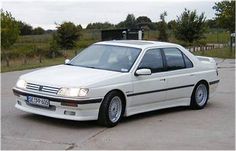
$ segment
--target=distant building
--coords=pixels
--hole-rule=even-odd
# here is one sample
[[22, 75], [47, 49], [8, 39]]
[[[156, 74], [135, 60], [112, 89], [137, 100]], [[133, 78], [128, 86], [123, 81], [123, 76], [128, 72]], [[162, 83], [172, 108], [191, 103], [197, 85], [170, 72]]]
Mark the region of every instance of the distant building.
[[142, 40], [144, 35], [144, 32], [140, 29], [115, 29], [111, 30], [102, 30], [101, 33], [101, 39], [102, 41], [113, 40]]

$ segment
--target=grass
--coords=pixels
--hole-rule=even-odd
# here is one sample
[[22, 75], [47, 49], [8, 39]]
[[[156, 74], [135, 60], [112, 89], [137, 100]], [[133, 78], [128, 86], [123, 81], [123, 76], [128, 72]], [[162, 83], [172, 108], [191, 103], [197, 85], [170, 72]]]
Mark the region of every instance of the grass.
[[25, 64], [18, 64], [10, 65], [9, 67], [5, 66], [2, 66], [1, 68], [1, 72], [19, 71], [20, 70], [31, 69], [36, 68], [49, 66], [53, 65], [62, 64], [64, 63], [64, 58], [62, 57], [58, 58], [52, 59], [43, 59], [42, 63], [40, 63], [37, 61], [33, 61], [29, 63]]
[[[1, 72], [19, 71], [21, 70], [30, 69], [36, 68], [49, 66], [61, 64], [64, 64], [65, 58], [66, 57], [59, 57], [55, 58], [43, 58], [41, 63], [39, 63], [39, 59], [37, 58], [28, 58], [27, 63], [22, 63], [24, 62], [22, 58], [18, 59], [11, 60], [10, 62], [10, 66], [8, 67], [7, 67], [5, 62], [2, 62], [1, 67]], [[67, 58], [71, 59], [77, 54], [75, 53], [79, 53], [80, 50], [76, 51], [76, 52], [73, 50], [68, 50], [67, 53]]]
[[41, 35], [29, 35], [21, 36], [18, 38], [16, 43], [36, 43], [34, 42], [39, 43], [48, 43], [51, 39], [52, 41], [52, 34], [45, 34]]
[[210, 32], [205, 35], [206, 37], [205, 41], [207, 42], [205, 43], [228, 43], [230, 40], [230, 34], [228, 32], [222, 31], [218, 33], [216, 32]]
[[217, 49], [202, 51], [193, 52], [194, 55], [206, 56], [211, 57], [223, 58], [226, 59], [226, 58], [231, 59], [235, 59], [235, 51], [234, 53], [232, 52], [231, 52], [230, 48], [219, 48]]

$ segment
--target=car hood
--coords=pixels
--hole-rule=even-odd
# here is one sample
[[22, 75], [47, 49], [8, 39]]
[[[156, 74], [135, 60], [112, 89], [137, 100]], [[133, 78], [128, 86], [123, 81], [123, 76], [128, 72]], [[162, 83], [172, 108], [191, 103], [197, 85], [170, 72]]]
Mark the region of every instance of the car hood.
[[22, 75], [23, 76], [19, 77], [27, 82], [42, 85], [52, 86], [59, 87], [85, 87], [97, 82], [99, 82], [118, 75], [122, 74], [123, 73], [112, 71], [104, 70], [88, 68], [66, 65], [58, 65], [56, 66], [49, 67], [42, 69], [38, 70]]

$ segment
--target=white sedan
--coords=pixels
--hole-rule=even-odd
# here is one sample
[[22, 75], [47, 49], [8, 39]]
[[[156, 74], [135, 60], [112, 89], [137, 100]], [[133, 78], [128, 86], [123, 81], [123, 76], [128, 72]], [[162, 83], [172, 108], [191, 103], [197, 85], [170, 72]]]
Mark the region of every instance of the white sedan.
[[214, 59], [207, 57], [197, 57], [181, 46], [176, 44], [151, 41], [120, 40], [118, 41], [108, 41], [95, 43], [84, 50], [70, 61], [68, 59], [65, 64], [45, 68], [20, 76], [13, 91], [17, 98], [15, 107], [20, 110], [45, 116], [57, 118], [82, 121], [85, 120], [97, 120], [102, 124], [108, 127], [114, 126], [120, 121], [123, 116], [128, 116], [140, 113], [154, 110], [179, 106], [189, 106], [193, 109], [201, 109], [205, 107], [209, 98], [216, 89], [219, 82], [218, 70]]

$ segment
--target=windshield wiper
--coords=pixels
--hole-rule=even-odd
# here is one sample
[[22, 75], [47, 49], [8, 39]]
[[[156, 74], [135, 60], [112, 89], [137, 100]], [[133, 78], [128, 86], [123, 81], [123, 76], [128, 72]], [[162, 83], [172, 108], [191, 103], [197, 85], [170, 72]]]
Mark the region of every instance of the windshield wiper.
[[76, 65], [69, 63], [64, 64], [67, 65], [74, 66]]
[[80, 67], [89, 68], [97, 69], [97, 67], [91, 66], [77, 65], [73, 64], [67, 64], [69, 65], [76, 66]]
[[82, 66], [85, 67], [90, 68], [97, 69], [97, 67], [91, 66]]

